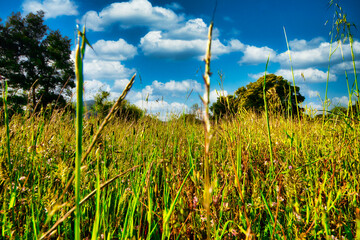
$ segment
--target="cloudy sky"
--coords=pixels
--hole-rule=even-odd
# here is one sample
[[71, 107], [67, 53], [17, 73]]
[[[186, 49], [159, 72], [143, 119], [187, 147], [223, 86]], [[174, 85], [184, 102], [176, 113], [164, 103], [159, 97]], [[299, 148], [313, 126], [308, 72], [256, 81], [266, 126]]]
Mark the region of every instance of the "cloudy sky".
[[[166, 112], [180, 112], [189, 111], [192, 105], [200, 102], [199, 95], [203, 94], [204, 55], [207, 41], [207, 30], [212, 17], [215, 0], [128, 0], [124, 1], [64, 0], [14, 0], [0, 2], [0, 18], [4, 20], [13, 12], [29, 13], [44, 10], [47, 25], [54, 30], [58, 29], [65, 35], [73, 40], [73, 50], [75, 43], [76, 25], [86, 24], [88, 37], [95, 51], [88, 50], [85, 57], [85, 100], [92, 99], [99, 89], [110, 91], [113, 98], [118, 97], [134, 72], [138, 74], [135, 85], [128, 97], [130, 102], [152, 113], [161, 112], [163, 119]], [[213, 58], [211, 64], [211, 101], [216, 101], [217, 93], [233, 94], [236, 89], [258, 79], [265, 71], [266, 60], [270, 55], [269, 73], [274, 73], [292, 81], [289, 57], [284, 32], [285, 27], [290, 46], [296, 83], [307, 100], [302, 104], [319, 108], [325, 96], [326, 81], [329, 75], [329, 87], [328, 96], [333, 105], [341, 104], [346, 105], [348, 101], [348, 93], [344, 70], [347, 70], [351, 86], [354, 79], [351, 57], [351, 52], [348, 42], [342, 45], [344, 61], [339, 47], [332, 55], [329, 74], [328, 73], [331, 29], [335, 8], [328, 8], [328, 0], [259, 0], [255, 1], [219, 0], [214, 20], [214, 38], [212, 48]], [[360, 0], [344, 0], [339, 2], [347, 16], [348, 21], [360, 26]], [[360, 64], [360, 50], [359, 31], [353, 28], [355, 60], [358, 72]], [[338, 46], [335, 42], [332, 46], [333, 51]], [[222, 83], [219, 76], [221, 72], [222, 76]]]

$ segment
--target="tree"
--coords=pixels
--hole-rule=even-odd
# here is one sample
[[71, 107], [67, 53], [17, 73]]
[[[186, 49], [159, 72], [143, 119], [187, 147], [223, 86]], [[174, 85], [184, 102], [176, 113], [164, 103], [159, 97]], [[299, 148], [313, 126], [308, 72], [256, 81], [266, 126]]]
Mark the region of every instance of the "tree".
[[[285, 80], [282, 76], [277, 76], [273, 74], [266, 75], [266, 84], [265, 88], [267, 100], [269, 105], [270, 109], [277, 112], [280, 111], [285, 111], [285, 113], [289, 113], [296, 114], [297, 108], [295, 94], [297, 99], [297, 104], [302, 103], [306, 98], [299, 93], [300, 88], [295, 85], [296, 94], [294, 91], [294, 88], [289, 81]], [[246, 109], [252, 109], [256, 111], [256, 112], [260, 112], [264, 110], [263, 89], [264, 80], [264, 76], [259, 78], [256, 82], [251, 83], [244, 87], [239, 88], [235, 93], [237, 97], [240, 107], [244, 107]]]
[[[240, 107], [249, 110], [253, 110], [258, 113], [264, 111], [263, 87], [264, 81], [264, 76], [259, 78], [256, 82], [249, 83], [246, 87], [241, 87], [235, 91], [234, 95], [230, 95], [226, 97], [222, 97], [218, 98], [217, 102], [212, 105], [211, 109], [215, 117], [220, 117], [230, 113], [236, 113]], [[265, 86], [266, 96], [270, 111], [275, 112], [281, 112], [287, 115], [296, 115], [297, 107], [295, 96], [296, 93], [297, 102], [298, 104], [302, 103], [306, 98], [299, 93], [300, 88], [296, 86], [294, 92], [294, 88], [289, 81], [285, 80], [282, 76], [277, 76], [273, 74], [266, 75], [266, 84]], [[303, 111], [300, 107], [299, 111]]]
[[218, 97], [216, 102], [211, 105], [210, 109], [212, 112], [214, 117], [217, 119], [221, 118], [225, 116], [231, 116], [235, 114], [237, 112], [238, 108], [237, 100], [234, 95], [230, 95], [226, 96], [222, 96]]
[[[104, 118], [109, 112], [113, 105], [114, 105], [115, 101], [109, 101], [108, 99], [110, 95], [110, 93], [106, 91], [102, 90], [100, 90], [95, 96], [94, 100], [95, 102], [91, 107], [93, 112], [100, 118]], [[120, 104], [119, 108], [116, 114], [116, 117], [120, 119], [134, 120], [138, 120], [142, 117], [144, 116], [144, 111], [134, 105], [130, 104], [127, 100], [123, 100]]]
[[70, 46], [71, 40], [61, 35], [59, 31], [51, 31], [44, 23], [44, 12], [40, 11], [36, 14], [30, 13], [23, 18], [20, 13], [13, 13], [7, 20], [5, 24], [0, 21], [0, 75], [7, 81], [9, 88], [9, 103], [17, 103], [20, 107], [30, 102], [34, 110], [36, 106], [45, 108], [49, 103], [55, 103], [59, 106], [64, 106], [66, 102], [64, 95], [71, 95], [71, 88], [75, 87], [74, 78], [74, 70], [73, 63], [70, 58], [71, 51]]

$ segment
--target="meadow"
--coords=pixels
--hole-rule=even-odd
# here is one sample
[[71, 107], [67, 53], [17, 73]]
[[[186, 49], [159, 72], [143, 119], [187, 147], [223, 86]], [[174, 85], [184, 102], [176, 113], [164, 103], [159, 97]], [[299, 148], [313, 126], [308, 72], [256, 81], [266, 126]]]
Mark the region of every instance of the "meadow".
[[[300, 122], [274, 115], [269, 118], [273, 145], [273, 165], [269, 156], [266, 117], [244, 112], [231, 121], [224, 121], [213, 126], [209, 158], [212, 195], [210, 207], [211, 239], [242, 239], [254, 237], [258, 239], [316, 239], [320, 238], [335, 239], [354, 239], [359, 236], [360, 221], [359, 210], [359, 177], [360, 171], [359, 158], [359, 123], [337, 119], [326, 122], [302, 120]], [[203, 206], [204, 185], [203, 172], [204, 140], [203, 125], [189, 121], [174, 120], [165, 123], [147, 117], [137, 122], [131, 122], [112, 120], [104, 129], [85, 163], [88, 167], [82, 169], [80, 193], [81, 199], [101, 186], [97, 182], [103, 183], [116, 176], [121, 176], [102, 188], [99, 194], [81, 204], [81, 239], [90, 239], [95, 230], [99, 239], [206, 239], [206, 212]], [[40, 237], [74, 206], [74, 184], [67, 192], [61, 201], [57, 202], [74, 170], [75, 138], [74, 118], [58, 112], [49, 119], [41, 115], [29, 119], [19, 116], [12, 119], [10, 126], [11, 169], [3, 156], [1, 165], [1, 237], [11, 239], [32, 239]], [[54, 229], [53, 236], [58, 239], [74, 239], [74, 214], [71, 214]], [[101, 121], [95, 118], [84, 120], [83, 145], [88, 146]], [[1, 137], [1, 145], [5, 146], [5, 138]], [[2, 126], [1, 136], [6, 135]]]
[[[85, 51], [86, 35], [79, 32], [76, 63], [78, 86], [77, 118], [61, 110], [54, 110], [51, 115], [42, 112], [28, 116], [15, 115], [9, 120], [7, 116], [6, 104], [3, 112], [4, 122], [0, 128], [1, 140], [0, 196], [1, 238], [6, 239], [237, 239], [360, 239], [360, 198], [359, 194], [360, 156], [359, 122], [357, 117], [340, 114], [317, 118], [307, 116], [290, 118], [267, 110], [262, 114], [241, 110], [232, 118], [211, 122], [205, 114], [205, 124], [181, 118], [163, 122], [147, 116], [135, 122], [111, 118], [111, 113], [104, 119], [93, 117], [83, 119], [82, 94], [82, 57]], [[210, 69], [205, 68], [205, 87], [208, 91], [207, 75]], [[208, 110], [206, 93], [203, 102]], [[210, 61], [210, 47], [208, 47], [208, 61]], [[131, 83], [125, 93], [130, 90]]]

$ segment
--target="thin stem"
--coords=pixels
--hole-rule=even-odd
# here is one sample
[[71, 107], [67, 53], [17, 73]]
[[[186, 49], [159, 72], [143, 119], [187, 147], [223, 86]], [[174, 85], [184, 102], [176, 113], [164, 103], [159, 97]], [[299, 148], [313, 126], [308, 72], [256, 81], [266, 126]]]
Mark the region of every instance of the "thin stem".
[[83, 60], [85, 49], [85, 26], [82, 35], [81, 50], [80, 47], [80, 37], [81, 35], [79, 31], [78, 37], [78, 41], [76, 51], [75, 69], [77, 82], [77, 93], [76, 116], [76, 148], [75, 171], [75, 206], [76, 210], [75, 215], [75, 240], [80, 240], [80, 223], [81, 219], [80, 212], [80, 182], [81, 172], [80, 167], [81, 169], [82, 149], [82, 133], [83, 97]]
[[205, 110], [204, 117], [205, 148], [204, 169], [205, 180], [204, 197], [204, 206], [206, 210], [207, 222], [207, 238], [210, 239], [210, 213], [211, 193], [209, 171], [209, 150], [211, 137], [210, 132], [209, 108], [210, 83], [210, 77], [211, 73], [210, 70], [211, 50], [212, 34], [213, 26], [213, 22], [211, 22], [209, 27], [208, 36], [208, 42], [206, 54], [205, 59], [205, 72], [203, 77], [205, 85], [205, 91], [204, 98], [202, 98]]

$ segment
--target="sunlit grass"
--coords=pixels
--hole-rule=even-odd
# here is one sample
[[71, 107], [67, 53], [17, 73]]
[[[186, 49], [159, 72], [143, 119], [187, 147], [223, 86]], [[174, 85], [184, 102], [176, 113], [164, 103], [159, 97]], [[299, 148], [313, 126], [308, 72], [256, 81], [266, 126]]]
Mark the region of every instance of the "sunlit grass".
[[[269, 123], [273, 144], [274, 178], [268, 179], [271, 167], [268, 145], [267, 116], [244, 112], [237, 115], [234, 120], [223, 122], [213, 126], [213, 136], [210, 154], [212, 199], [210, 205], [211, 222], [210, 227], [211, 235], [244, 239], [250, 226], [251, 234], [261, 239], [273, 237], [279, 239], [301, 237], [324, 237], [333, 235], [339, 238], [355, 239], [355, 212], [359, 205], [360, 144], [358, 134], [359, 126], [356, 122], [328, 121], [324, 126], [322, 120], [296, 121], [269, 114]], [[172, 238], [202, 238], [206, 236], [206, 210], [202, 204], [204, 187], [203, 168], [203, 126], [195, 123], [179, 121], [163, 122], [145, 119], [135, 123], [113, 120], [104, 129], [98, 142], [86, 161], [91, 164], [81, 175], [81, 199], [101, 186], [101, 191], [94, 200], [88, 200], [82, 203], [81, 238], [93, 236], [94, 224], [98, 224], [98, 236], [106, 238], [162, 238], [163, 234]], [[55, 116], [52, 123], [40, 115], [30, 120], [15, 116], [10, 123], [11, 137], [10, 145], [14, 168], [10, 178], [2, 178], [1, 199], [2, 237], [7, 238], [32, 238], [37, 228], [41, 236], [73, 207], [74, 192], [69, 190], [64, 198], [64, 205], [59, 205], [55, 215], [51, 213], [58, 194], [62, 192], [72, 174], [72, 166], [75, 152], [74, 127], [71, 117], [64, 115]], [[71, 213], [67, 219], [57, 226], [53, 235], [68, 238], [74, 237], [74, 217]], [[91, 143], [91, 127], [97, 128], [99, 124], [97, 119], [85, 119], [84, 124], [84, 147]], [[141, 165], [105, 185], [101, 184], [139, 164]], [[0, 130], [4, 137], [6, 130], [4, 125]], [[2, 138], [2, 147], [7, 139]]]
[[[203, 101], [206, 111], [204, 124], [179, 118], [164, 122], [146, 116], [137, 121], [129, 121], [114, 118], [114, 113], [134, 82], [135, 74], [105, 119], [93, 117], [82, 119], [82, 58], [85, 51], [85, 31], [79, 34], [83, 45], [77, 49], [78, 95], [76, 120], [70, 113], [55, 111], [50, 117], [40, 112], [29, 117], [15, 115], [7, 122], [6, 87], [3, 91], [5, 122], [0, 128], [1, 139], [0, 146], [1, 166], [8, 166], [0, 169], [1, 239], [44, 239], [51, 236], [63, 239], [118, 239], [344, 239], [360, 239], [360, 182], [360, 146], [358, 118], [329, 114], [322, 119], [298, 114], [296, 119], [269, 111], [265, 93], [266, 77], [264, 77], [264, 95], [265, 112], [261, 115], [241, 108], [233, 118], [211, 123], [209, 116], [210, 66], [210, 40], [207, 55], [204, 79], [206, 91]], [[211, 41], [212, 24], [208, 35]], [[83, 153], [81, 145], [87, 148]]]

